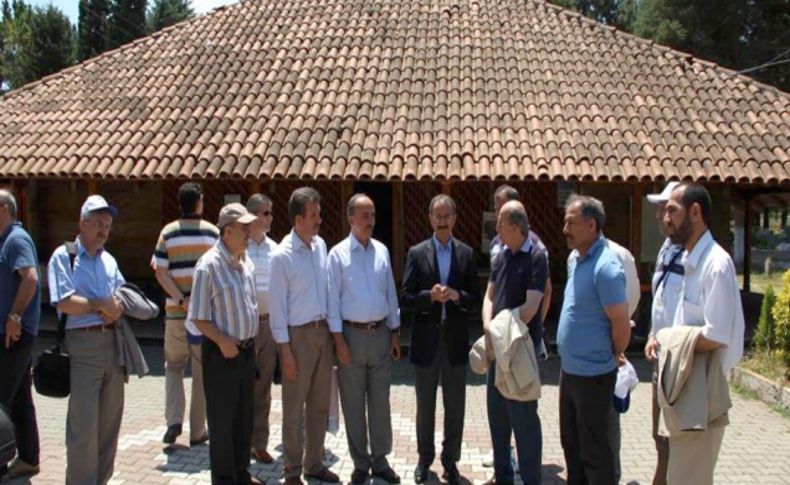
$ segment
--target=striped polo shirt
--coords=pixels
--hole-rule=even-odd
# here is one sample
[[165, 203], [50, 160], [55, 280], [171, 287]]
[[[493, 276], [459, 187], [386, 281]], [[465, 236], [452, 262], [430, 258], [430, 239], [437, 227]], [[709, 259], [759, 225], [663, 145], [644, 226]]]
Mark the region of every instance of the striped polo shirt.
[[[152, 267], [168, 269], [171, 277], [184, 296], [189, 296], [192, 289], [194, 269], [201, 256], [214, 246], [219, 238], [219, 230], [215, 225], [199, 218], [181, 218], [166, 225], [161, 231], [152, 260]], [[186, 314], [175, 299], [168, 297], [166, 301], [166, 319], [182, 320], [186, 318]]]
[[254, 265], [244, 252], [240, 260], [234, 259], [220, 239], [199, 261], [195, 268], [194, 279], [188, 319], [192, 321], [209, 321], [223, 334], [244, 340], [255, 337], [258, 329], [258, 310], [256, 301], [255, 272]]

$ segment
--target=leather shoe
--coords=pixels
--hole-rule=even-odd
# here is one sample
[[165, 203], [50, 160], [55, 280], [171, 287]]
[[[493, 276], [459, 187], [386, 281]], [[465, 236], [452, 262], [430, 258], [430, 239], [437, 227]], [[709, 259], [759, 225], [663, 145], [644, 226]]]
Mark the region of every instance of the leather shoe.
[[300, 477], [297, 476], [295, 477], [286, 478], [284, 484], [285, 485], [303, 485], [303, 483]]
[[163, 442], [167, 444], [172, 444], [176, 442], [176, 438], [182, 434], [182, 424], [173, 424], [168, 427], [166, 432], [163, 437]]
[[332, 472], [327, 468], [322, 468], [319, 472], [311, 474], [304, 474], [305, 478], [310, 479], [314, 479], [323, 482], [335, 483], [340, 481], [339, 476]]
[[366, 479], [368, 475], [367, 471], [359, 469], [355, 469], [352, 473], [351, 477], [351, 481], [352, 485], [359, 485], [365, 483]]
[[264, 464], [270, 464], [274, 462], [274, 458], [265, 450], [261, 450], [253, 449], [252, 452], [253, 458], [257, 461]]
[[415, 468], [414, 475], [414, 482], [418, 484], [422, 483], [428, 480], [430, 472], [429, 466], [420, 464]]
[[446, 480], [448, 484], [452, 485], [456, 485], [460, 484], [460, 478], [461, 478], [459, 470], [454, 462], [443, 463], [445, 471], [442, 475], [442, 479]]
[[200, 438], [196, 439], [190, 439], [190, 447], [194, 447], [202, 444], [207, 442], [209, 440], [209, 436], [208, 432], [205, 432]]
[[373, 476], [381, 479], [391, 484], [398, 484], [401, 482], [400, 478], [397, 474], [392, 468], [388, 466], [388, 467], [382, 470], [373, 473]]

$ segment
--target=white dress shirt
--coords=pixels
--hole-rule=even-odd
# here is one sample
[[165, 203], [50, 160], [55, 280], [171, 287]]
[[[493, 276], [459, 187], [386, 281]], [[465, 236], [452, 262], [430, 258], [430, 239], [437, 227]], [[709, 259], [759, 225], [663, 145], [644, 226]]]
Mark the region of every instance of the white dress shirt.
[[686, 252], [683, 257], [684, 273], [680, 302], [677, 308], [673, 322], [673, 326], [690, 325], [703, 327], [702, 336], [724, 345], [721, 363], [725, 376], [740, 359], [743, 353], [745, 323], [735, 267], [728, 253], [715, 242], [710, 232], [706, 231], [690, 252]]
[[[312, 321], [326, 319], [328, 315], [327, 298], [327, 251], [325, 241], [319, 236], [313, 237], [310, 249], [306, 246], [293, 229], [281, 242], [273, 254], [271, 260], [271, 273], [269, 291], [269, 306], [270, 324], [274, 340], [278, 343], [289, 343], [288, 326], [299, 326]], [[342, 332], [342, 328], [329, 328], [334, 333]]]
[[351, 233], [348, 237], [333, 247], [328, 256], [329, 286], [328, 306], [330, 328], [342, 328], [342, 320], [367, 323], [379, 321], [386, 318], [387, 326], [392, 330], [400, 327], [398, 299], [388, 249], [377, 240], [371, 239], [366, 249]]
[[682, 289], [683, 275], [682, 255], [685, 250], [682, 245], [672, 244], [668, 237], [664, 242], [659, 252], [656, 264], [656, 268], [652, 280], [652, 286], [653, 300], [651, 310], [651, 328], [650, 335], [654, 336], [659, 330], [672, 326], [674, 317]]
[[258, 309], [260, 315], [268, 315], [269, 311], [269, 290], [271, 270], [271, 258], [278, 245], [270, 238], [266, 236], [259, 245], [250, 237], [247, 247], [247, 255], [253, 263], [255, 267], [255, 278]]
[[626, 286], [626, 295], [629, 319], [633, 315], [639, 303], [641, 294], [640, 284], [636, 267], [635, 259], [629, 250], [615, 242], [611, 240], [607, 239], [609, 248], [613, 251], [623, 268], [625, 276]]

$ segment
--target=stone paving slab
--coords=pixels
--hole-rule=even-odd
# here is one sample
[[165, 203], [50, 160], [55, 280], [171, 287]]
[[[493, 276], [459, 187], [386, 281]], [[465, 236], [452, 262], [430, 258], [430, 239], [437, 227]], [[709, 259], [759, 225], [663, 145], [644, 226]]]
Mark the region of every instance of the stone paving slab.
[[[188, 433], [186, 428], [176, 447], [166, 447], [160, 442], [166, 428], [164, 421], [164, 380], [161, 362], [161, 348], [146, 347], [145, 351], [153, 374], [142, 379], [132, 378], [126, 389], [125, 412], [112, 484], [210, 484], [208, 446], [188, 449]], [[774, 413], [760, 401], [746, 399], [733, 393], [733, 407], [715, 477], [717, 484], [790, 484], [790, 421]], [[624, 484], [651, 483], [655, 454], [650, 432], [650, 402], [649, 367], [644, 361], [634, 357], [634, 362], [643, 380], [632, 396], [631, 409], [622, 418], [623, 439], [621, 456]], [[415, 399], [412, 368], [404, 359], [395, 365], [391, 395], [394, 441], [390, 461], [405, 483], [412, 483], [412, 473], [418, 459], [415, 431]], [[459, 468], [469, 483], [482, 483], [493, 471], [480, 463], [491, 447], [485, 408], [485, 389], [483, 378], [469, 373], [464, 440]], [[64, 439], [66, 400], [35, 396], [42, 444], [42, 472], [31, 480], [34, 484], [64, 483], [65, 449]], [[544, 387], [539, 409], [543, 431], [543, 484], [565, 484], [564, 463], [559, 436], [557, 375], [559, 362], [555, 356], [542, 367]], [[280, 386], [273, 386], [272, 426], [270, 451], [277, 460], [273, 465], [252, 464], [252, 474], [271, 483], [282, 483]], [[341, 417], [340, 430], [326, 438], [327, 461], [347, 484], [354, 466], [347, 455], [347, 445]], [[436, 443], [440, 451], [441, 429], [437, 429]], [[441, 474], [438, 459], [431, 470]], [[26, 484], [28, 480], [13, 480], [12, 484]], [[443, 417], [439, 410], [436, 421], [441, 424]]]

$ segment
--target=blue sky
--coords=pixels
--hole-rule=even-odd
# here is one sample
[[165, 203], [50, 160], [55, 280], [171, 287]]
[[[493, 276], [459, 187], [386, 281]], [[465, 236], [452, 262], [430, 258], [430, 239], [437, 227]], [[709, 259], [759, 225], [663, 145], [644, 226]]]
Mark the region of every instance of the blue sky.
[[[72, 23], [76, 25], [78, 16], [78, 6], [79, 0], [27, 0], [34, 5], [45, 6], [51, 4], [57, 7], [61, 10], [71, 19]], [[209, 11], [216, 7], [233, 3], [236, 3], [237, 0], [191, 0], [192, 8], [199, 14]], [[148, 0], [150, 4], [154, 0]]]

